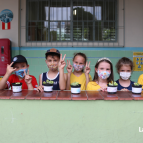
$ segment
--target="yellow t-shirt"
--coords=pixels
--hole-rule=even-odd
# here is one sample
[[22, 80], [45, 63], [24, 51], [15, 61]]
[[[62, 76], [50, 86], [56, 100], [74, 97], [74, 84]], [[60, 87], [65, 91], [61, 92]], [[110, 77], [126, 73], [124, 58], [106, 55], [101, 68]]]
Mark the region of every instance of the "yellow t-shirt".
[[[86, 78], [85, 73], [82, 73], [79, 77], [75, 76], [72, 72], [70, 78], [70, 84], [74, 82], [79, 82], [77, 83], [81, 84], [81, 90], [86, 90]], [[89, 81], [93, 80], [92, 79], [91, 75], [89, 73]]]
[[0, 77], [0, 81], [2, 78], [3, 77]]
[[92, 81], [88, 83], [86, 90], [97, 90], [97, 91], [101, 88], [96, 82]]
[[[143, 85], [143, 79], [143, 74], [139, 76], [138, 81], [139, 84]], [[142, 90], [143, 88], [143, 87], [142, 85]]]

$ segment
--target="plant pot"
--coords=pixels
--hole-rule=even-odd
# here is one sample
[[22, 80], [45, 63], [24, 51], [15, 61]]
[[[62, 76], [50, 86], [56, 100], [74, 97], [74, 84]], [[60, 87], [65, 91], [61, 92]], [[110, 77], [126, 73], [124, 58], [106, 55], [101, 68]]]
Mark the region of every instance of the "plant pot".
[[80, 84], [76, 86], [71, 85], [71, 93], [78, 94], [81, 92], [81, 84]]
[[141, 94], [142, 90], [142, 85], [137, 86], [133, 85], [132, 86], [132, 93], [139, 94]]
[[18, 84], [14, 83], [12, 83], [12, 88], [13, 92], [21, 92], [22, 90], [22, 83]]
[[116, 94], [117, 92], [117, 86], [106, 85], [109, 86], [107, 88], [107, 92], [110, 94]]
[[52, 92], [53, 90], [53, 84], [45, 83], [47, 84], [43, 84], [44, 88], [44, 92]]

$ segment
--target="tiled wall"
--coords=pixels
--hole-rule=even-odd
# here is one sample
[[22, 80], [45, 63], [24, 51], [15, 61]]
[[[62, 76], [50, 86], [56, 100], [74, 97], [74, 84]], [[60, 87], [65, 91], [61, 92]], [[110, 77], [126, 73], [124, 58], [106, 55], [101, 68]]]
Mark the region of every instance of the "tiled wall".
[[[130, 58], [132, 61], [133, 57], [133, 52], [136, 52], [133, 50], [97, 50], [69, 50], [63, 49], [65, 50], [60, 50], [60, 47], [59, 49], [60, 51], [63, 55], [66, 54], [66, 59], [64, 60], [70, 60], [72, 64], [72, 62], [73, 54], [76, 52], [82, 52], [86, 54], [88, 58], [88, 61], [91, 61], [91, 71], [90, 73], [93, 79], [94, 73], [94, 68], [95, 64], [99, 58], [104, 57], [108, 57], [112, 61], [114, 69], [114, 77], [116, 81], [119, 77], [116, 71], [116, 70], [115, 66], [117, 62], [120, 58], [124, 56]], [[30, 49], [26, 48], [19, 51], [17, 50], [12, 50], [12, 56], [14, 56], [20, 53], [20, 54], [24, 55], [27, 59], [30, 66], [29, 68], [30, 72], [30, 74], [35, 76], [36, 77], [38, 82], [39, 82], [39, 75], [43, 72], [44, 72], [48, 71], [47, 64], [46, 66], [45, 59], [45, 53], [48, 48], [42, 49], [43, 50], [35, 49]], [[140, 74], [142, 74], [143, 72], [133, 72], [132, 75], [131, 80], [132, 80], [136, 82]], [[65, 74], [66, 72], [66, 67], [65, 69]], [[141, 47], [140, 49], [142, 49]]]

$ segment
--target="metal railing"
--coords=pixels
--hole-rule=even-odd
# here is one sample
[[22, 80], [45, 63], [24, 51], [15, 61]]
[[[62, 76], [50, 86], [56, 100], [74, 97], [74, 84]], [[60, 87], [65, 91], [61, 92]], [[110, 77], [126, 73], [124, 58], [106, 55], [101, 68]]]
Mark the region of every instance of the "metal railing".
[[47, 0], [20, 0], [20, 47], [124, 47], [125, 43], [125, 16], [124, 7], [125, 5], [124, 0], [121, 1], [117, 0], [79, 0], [75, 1], [71, 0], [57, 0], [53, 1]]

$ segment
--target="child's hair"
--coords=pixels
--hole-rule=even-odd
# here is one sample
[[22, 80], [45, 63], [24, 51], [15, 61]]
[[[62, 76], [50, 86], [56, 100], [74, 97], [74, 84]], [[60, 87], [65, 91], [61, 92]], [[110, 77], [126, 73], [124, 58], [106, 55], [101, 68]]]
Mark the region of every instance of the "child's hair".
[[[99, 68], [98, 67], [101, 62], [105, 62], [110, 64], [111, 72], [110, 76], [107, 78], [107, 82], [110, 83], [108, 82], [114, 81], [113, 67], [112, 63], [111, 62], [108, 58], [102, 58], [98, 60], [95, 66], [95, 68]], [[94, 76], [93, 81], [98, 81], [98, 74], [95, 70], [95, 72]]]
[[87, 57], [84, 53], [78, 52], [80, 53], [74, 53], [73, 62], [76, 56], [80, 56], [84, 58], [85, 60], [85, 64], [87, 61]]
[[131, 72], [133, 69], [133, 63], [130, 59], [126, 57], [123, 57], [117, 62], [116, 67], [117, 73], [123, 65], [129, 65], [131, 68]]
[[48, 56], [52, 56], [53, 59], [55, 55], [56, 56], [60, 59], [60, 55], [55, 53], [50, 53], [46, 55], [45, 56], [46, 60]]

